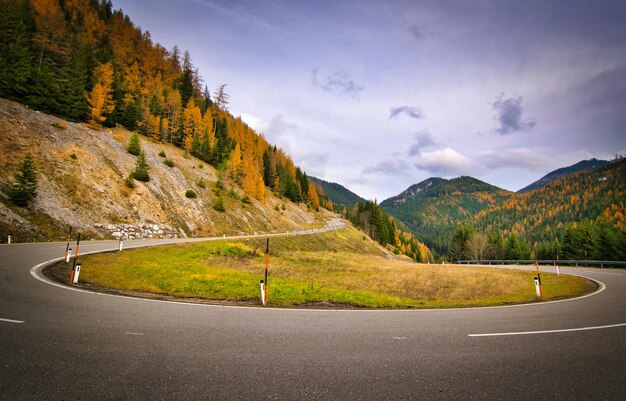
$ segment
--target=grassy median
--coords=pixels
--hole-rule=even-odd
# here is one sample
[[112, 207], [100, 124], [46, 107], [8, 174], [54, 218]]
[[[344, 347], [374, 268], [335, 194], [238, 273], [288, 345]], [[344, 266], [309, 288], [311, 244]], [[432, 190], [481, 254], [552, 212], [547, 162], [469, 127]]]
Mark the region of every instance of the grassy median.
[[[532, 272], [515, 271], [445, 265], [426, 265], [393, 258], [354, 228], [337, 231], [304, 236], [274, 237], [270, 239], [269, 305], [286, 307], [307, 306], [339, 306], [374, 308], [436, 308], [499, 305], [536, 301]], [[128, 250], [118, 253], [90, 255], [82, 258], [81, 282], [106, 290], [125, 291], [189, 298], [245, 303], [259, 302], [259, 281], [263, 278], [265, 238], [242, 240], [225, 240]], [[542, 277], [545, 300], [576, 296], [593, 291], [596, 285], [578, 277], [543, 273]]]

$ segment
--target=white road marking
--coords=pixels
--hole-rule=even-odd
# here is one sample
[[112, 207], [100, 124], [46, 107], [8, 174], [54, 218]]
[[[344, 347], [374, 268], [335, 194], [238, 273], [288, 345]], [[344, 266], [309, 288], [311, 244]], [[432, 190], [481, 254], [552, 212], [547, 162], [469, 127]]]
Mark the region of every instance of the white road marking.
[[616, 273], [602, 272], [593, 272], [593, 274], [600, 274], [609, 275], [620, 276], [624, 276], [621, 274]]
[[143, 336], [144, 336], [144, 333], [132, 332], [127, 332], [124, 334], [128, 335]]
[[408, 337], [400, 336], [396, 336], [391, 338], [394, 340], [406, 340], [407, 338]]
[[17, 324], [26, 323], [23, 321], [10, 319], [0, 318], [0, 321], [12, 323], [19, 323]]
[[482, 337], [505, 336], [525, 335], [536, 334], [546, 334], [557, 333], [572, 332], [594, 330], [605, 329], [610, 328], [621, 327], [626, 326], [626, 323], [617, 324], [600, 326], [585, 327], [566, 329], [535, 331], [519, 332], [497, 333], [469, 334], [467, 335], [470, 337]]

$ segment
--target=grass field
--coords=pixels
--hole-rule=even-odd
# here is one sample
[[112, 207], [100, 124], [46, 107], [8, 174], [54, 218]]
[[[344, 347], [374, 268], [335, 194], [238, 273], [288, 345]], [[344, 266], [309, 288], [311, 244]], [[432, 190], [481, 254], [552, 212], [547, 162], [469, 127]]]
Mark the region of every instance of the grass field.
[[[391, 257], [353, 227], [321, 234], [271, 238], [268, 295], [268, 305], [285, 307], [328, 305], [373, 308], [437, 308], [500, 305], [535, 301], [534, 272], [528, 272], [445, 265], [425, 265]], [[260, 302], [259, 283], [263, 277], [265, 260], [265, 238], [242, 240], [225, 240], [128, 250], [119, 253], [91, 255], [82, 258], [81, 281], [102, 288], [186, 297], [237, 302]], [[575, 296], [594, 291], [595, 283], [572, 276], [543, 273], [542, 277], [545, 300]]]

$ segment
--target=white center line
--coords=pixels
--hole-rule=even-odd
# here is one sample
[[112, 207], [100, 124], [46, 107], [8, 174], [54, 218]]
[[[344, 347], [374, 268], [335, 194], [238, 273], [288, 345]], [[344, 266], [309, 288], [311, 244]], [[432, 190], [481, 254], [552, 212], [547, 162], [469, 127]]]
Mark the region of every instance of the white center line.
[[554, 330], [535, 331], [519, 332], [497, 333], [472, 334], [468, 334], [469, 337], [482, 337], [505, 336], [525, 335], [534, 334], [544, 334], [557, 333], [572, 332], [603, 329], [619, 327], [626, 326], [626, 322], [618, 324], [599, 326], [586, 327]]
[[0, 321], [12, 323], [19, 323], [17, 324], [26, 323], [23, 321], [10, 319], [0, 318]]
[[144, 333], [132, 332], [127, 332], [124, 334], [129, 335], [144, 336]]
[[616, 273], [602, 272], [592, 272], [595, 274], [614, 275], [612, 276], [622, 276], [624, 275]]

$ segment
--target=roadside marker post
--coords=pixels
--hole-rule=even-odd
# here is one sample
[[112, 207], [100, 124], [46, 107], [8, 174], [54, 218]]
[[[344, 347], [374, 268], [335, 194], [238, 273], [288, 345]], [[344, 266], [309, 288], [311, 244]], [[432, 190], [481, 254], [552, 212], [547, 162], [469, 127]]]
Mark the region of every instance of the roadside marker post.
[[72, 276], [73, 274], [72, 284], [77, 284], [79, 279], [79, 276], [81, 268], [81, 264], [77, 264], [74, 270]]
[[261, 280], [261, 292], [262, 302], [263, 306], [265, 306], [267, 302], [268, 273], [269, 261], [269, 239], [268, 237], [266, 241], [265, 262], [265, 271], [264, 280]]
[[556, 254], [556, 266], [557, 274], [560, 275], [559, 258], [558, 254], [557, 256]]
[[543, 295], [541, 282], [540, 271], [538, 263], [538, 260], [536, 260], [536, 265], [537, 277], [535, 277], [535, 283], [537, 295], [539, 298], [543, 300]]
[[119, 242], [118, 251], [121, 252], [123, 248], [123, 241], [122, 237], [120, 237]]
[[65, 261], [69, 263], [70, 256], [68, 256], [71, 251], [71, 248], [69, 248], [71, 240], [72, 227], [70, 226], [68, 234], [66, 249], [65, 254]]
[[72, 248], [68, 248], [66, 251], [65, 262], [68, 263], [70, 262], [72, 254]]
[[536, 277], [534, 277], [534, 281], [535, 285], [536, 293], [537, 298], [541, 298], [541, 292], [539, 279]]
[[15, 223], [13, 220], [9, 227], [9, 232], [7, 235], [7, 244], [9, 244], [9, 246], [12, 242], [12, 238], [13, 232], [15, 228]]
[[77, 283], [77, 276], [75, 281], [75, 279], [77, 266], [80, 271], [80, 265], [77, 265], [77, 260], [79, 253], [79, 247], [81, 235], [82, 234], [78, 233], [76, 247], [76, 251], [74, 256], [72, 270], [71, 269], [69, 284], [73, 284]]

